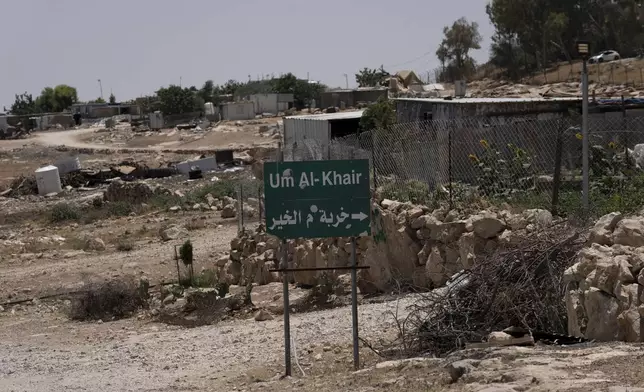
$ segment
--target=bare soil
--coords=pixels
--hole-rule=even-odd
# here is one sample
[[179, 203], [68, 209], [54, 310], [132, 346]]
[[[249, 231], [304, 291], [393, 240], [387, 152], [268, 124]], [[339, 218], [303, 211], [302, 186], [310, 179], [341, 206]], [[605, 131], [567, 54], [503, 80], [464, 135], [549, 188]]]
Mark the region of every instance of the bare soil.
[[[295, 313], [291, 318], [293, 345], [293, 376], [284, 378], [283, 355], [282, 288], [280, 282], [253, 288], [253, 303], [276, 314], [274, 320], [255, 322], [251, 310], [208, 327], [186, 328], [158, 323], [151, 310], [143, 310], [127, 320], [90, 322], [75, 322], [68, 319], [69, 302], [66, 295], [44, 299], [40, 297], [74, 291], [90, 280], [147, 277], [153, 284], [176, 279], [173, 248], [178, 241], [162, 241], [158, 230], [172, 223], [192, 228], [189, 233], [195, 249], [196, 270], [213, 268], [218, 257], [226, 252], [237, 231], [236, 219], [222, 219], [217, 211], [187, 211], [175, 213], [156, 210], [124, 217], [54, 225], [45, 218], [52, 205], [66, 200], [77, 201], [93, 194], [73, 190], [52, 198], [29, 196], [18, 199], [0, 198], [0, 391], [229, 391], [439, 391], [604, 391], [611, 386], [644, 387], [639, 364], [642, 357], [640, 346], [623, 344], [591, 344], [567, 348], [541, 346], [459, 351], [441, 359], [429, 358], [392, 362], [361, 345], [361, 371], [352, 370], [351, 307]], [[30, 174], [37, 167], [67, 156], [52, 145], [92, 146], [82, 138], [93, 135], [94, 129], [38, 134], [28, 140], [0, 142], [0, 186], [21, 174]], [[362, 297], [359, 309], [360, 335], [375, 347], [395, 340], [399, 332], [393, 314], [403, 318], [416, 296], [408, 295], [372, 303]], [[81, 154], [83, 165], [102, 167], [130, 158], [156, 167], [184, 158], [181, 154], [161, 153], [154, 147], [148, 152]], [[453, 384], [445, 366], [463, 358], [476, 361], [472, 371]], [[185, 191], [210, 180], [206, 177], [202, 182], [189, 182], [184, 179], [162, 180], [164, 186]], [[83, 238], [101, 238], [107, 246], [103, 251], [81, 251]], [[131, 251], [118, 250], [121, 238], [126, 238], [135, 245]], [[308, 291], [291, 286], [291, 299], [302, 298]], [[244, 288], [232, 287], [234, 293]]]

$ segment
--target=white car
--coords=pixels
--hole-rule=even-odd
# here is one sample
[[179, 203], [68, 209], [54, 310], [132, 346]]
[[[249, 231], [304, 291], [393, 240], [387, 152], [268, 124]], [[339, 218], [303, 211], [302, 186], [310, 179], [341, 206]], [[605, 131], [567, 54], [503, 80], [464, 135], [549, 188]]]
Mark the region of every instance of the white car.
[[613, 50], [607, 50], [590, 58], [588, 61], [590, 64], [608, 62], [618, 60], [621, 58], [618, 52], [617, 52]]

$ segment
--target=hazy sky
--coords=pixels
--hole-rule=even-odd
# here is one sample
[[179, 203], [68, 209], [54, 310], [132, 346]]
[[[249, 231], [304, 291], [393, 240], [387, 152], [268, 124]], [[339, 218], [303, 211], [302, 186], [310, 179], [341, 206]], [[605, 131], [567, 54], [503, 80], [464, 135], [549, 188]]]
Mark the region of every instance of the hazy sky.
[[487, 60], [490, 37], [493, 31], [485, 13], [486, 0], [398, 0], [394, 1], [374, 0], [227, 0], [3, 0], [0, 28], [3, 44], [0, 56], [0, 108], [13, 102], [14, 94], [26, 91], [36, 96], [43, 87], [64, 83], [77, 87], [80, 100], [96, 99], [100, 94], [98, 79], [102, 79], [103, 93], [106, 100], [112, 90], [119, 101], [152, 93], [161, 86], [177, 84], [201, 86], [207, 78], [221, 84], [229, 79], [243, 80], [263, 74], [293, 72], [299, 77], [319, 80], [331, 86], [345, 86], [345, 73], [349, 75], [349, 85], [355, 85], [354, 73], [360, 68], [384, 65], [389, 72], [412, 68], [421, 74], [438, 66], [434, 51], [442, 39], [442, 28], [462, 16], [479, 23], [484, 42], [483, 49], [473, 54], [478, 61]]

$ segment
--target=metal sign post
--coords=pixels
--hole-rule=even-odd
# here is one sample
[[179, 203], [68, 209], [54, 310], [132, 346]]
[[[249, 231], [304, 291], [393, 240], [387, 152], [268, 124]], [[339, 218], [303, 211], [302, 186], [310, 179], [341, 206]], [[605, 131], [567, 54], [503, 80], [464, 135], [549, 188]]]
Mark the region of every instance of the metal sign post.
[[[357, 270], [370, 268], [357, 265], [356, 244], [356, 236], [369, 236], [371, 232], [371, 204], [369, 160], [328, 160], [326, 161], [272, 162], [264, 164], [265, 215], [267, 232], [282, 239], [283, 249], [282, 261], [279, 269], [273, 270], [283, 273], [285, 359], [286, 375], [291, 376], [290, 329], [288, 287], [288, 273], [298, 271], [351, 270], [352, 276], [352, 315], [354, 368], [359, 369], [359, 351], [357, 297]], [[327, 238], [330, 237], [352, 237], [352, 246], [351, 267], [288, 268], [286, 240], [298, 238]]]
[[352, 269], [351, 273], [352, 281], [352, 286], [351, 290], [352, 294], [352, 320], [353, 342], [354, 369], [357, 370], [359, 369], [359, 349], [358, 326], [357, 296], [357, 273], [356, 238], [353, 236], [351, 240], [352, 244]]

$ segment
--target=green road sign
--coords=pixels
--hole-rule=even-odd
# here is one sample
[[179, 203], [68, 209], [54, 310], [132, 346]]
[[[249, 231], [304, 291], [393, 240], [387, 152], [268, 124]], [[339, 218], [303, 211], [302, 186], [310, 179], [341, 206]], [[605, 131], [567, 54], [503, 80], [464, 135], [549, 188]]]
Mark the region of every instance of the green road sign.
[[331, 160], [326, 161], [276, 162], [264, 163], [264, 172], [265, 212], [267, 232], [284, 239], [365, 236], [370, 235], [370, 205], [369, 160]]

